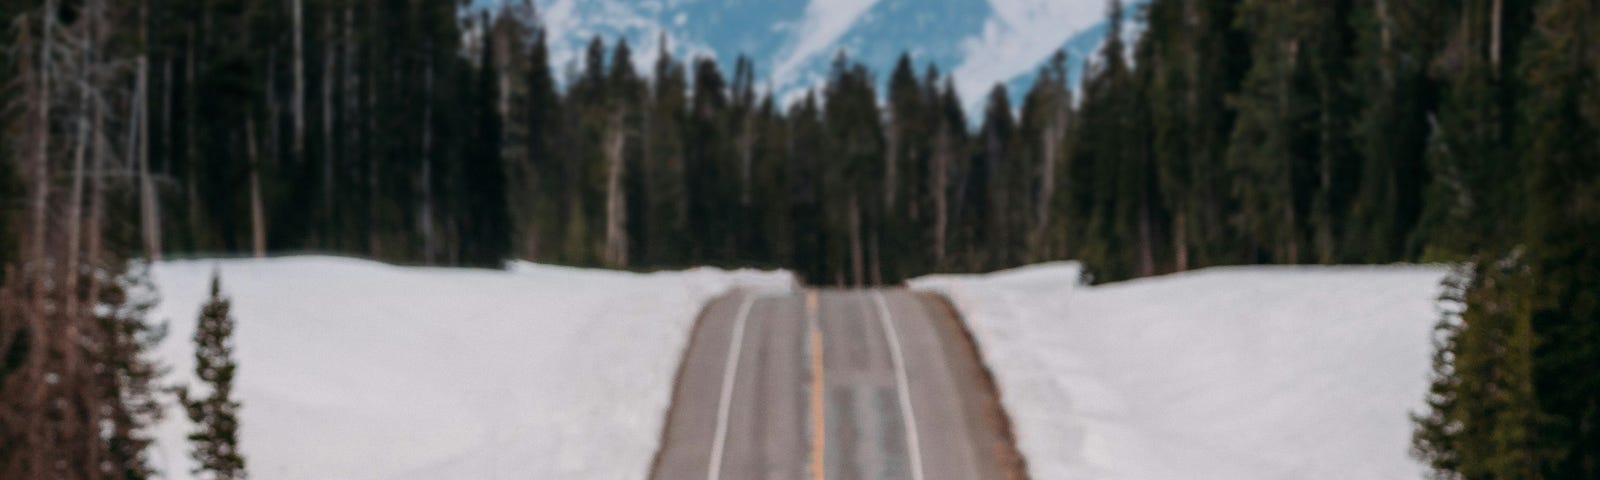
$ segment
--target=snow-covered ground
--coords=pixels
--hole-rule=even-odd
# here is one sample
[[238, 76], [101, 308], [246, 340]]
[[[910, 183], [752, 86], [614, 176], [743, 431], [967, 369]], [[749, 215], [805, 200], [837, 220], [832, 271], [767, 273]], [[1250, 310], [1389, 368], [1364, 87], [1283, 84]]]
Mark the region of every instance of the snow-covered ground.
[[[242, 445], [253, 479], [639, 479], [645, 476], [657, 446], [673, 380], [694, 319], [704, 301], [731, 288], [792, 289], [792, 277], [785, 273], [701, 269], [640, 275], [518, 263], [507, 271], [396, 267], [373, 262], [333, 257], [290, 257], [264, 260], [195, 260], [162, 262], [153, 267], [153, 278], [163, 298], [154, 317], [170, 321], [170, 334], [157, 353], [172, 369], [169, 380], [192, 381], [192, 332], [214, 268], [221, 271], [223, 290], [232, 297], [238, 370], [235, 387], [242, 402]], [[174, 406], [159, 429], [153, 460], [172, 479], [190, 478], [185, 433], [192, 427]]]
[[1032, 478], [1128, 480], [1207, 479], [1249, 480], [1418, 479], [1423, 468], [1409, 457], [1409, 412], [1421, 409], [1430, 368], [1431, 328], [1438, 318], [1434, 301], [1447, 268], [1432, 266], [1308, 267], [1228, 267], [1090, 287], [1078, 285], [1079, 266], [1060, 262], [985, 275], [928, 277], [912, 281], [913, 287], [946, 293], [964, 314], [997, 381]]

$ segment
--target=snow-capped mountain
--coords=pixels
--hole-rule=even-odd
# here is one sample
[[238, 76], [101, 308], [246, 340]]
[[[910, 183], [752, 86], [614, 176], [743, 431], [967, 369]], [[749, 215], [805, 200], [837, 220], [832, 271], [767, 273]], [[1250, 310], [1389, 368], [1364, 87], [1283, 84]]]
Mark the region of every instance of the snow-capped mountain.
[[[1067, 51], [1075, 82], [1084, 59], [1100, 44], [1106, 30], [1104, 18], [1108, 0], [534, 0], [538, 13], [550, 36], [552, 60], [558, 72], [576, 69], [585, 45], [598, 34], [610, 45], [619, 37], [628, 39], [639, 69], [646, 72], [657, 57], [662, 37], [675, 57], [709, 55], [728, 66], [741, 53], [754, 60], [758, 80], [786, 100], [823, 81], [836, 54], [842, 51], [870, 67], [882, 82], [901, 52], [911, 53], [919, 71], [931, 62], [944, 72], [954, 72], [958, 91], [973, 113], [995, 83], [1007, 83], [1015, 100], [1041, 66], [1057, 48]], [[479, 5], [522, 0], [477, 0]]]

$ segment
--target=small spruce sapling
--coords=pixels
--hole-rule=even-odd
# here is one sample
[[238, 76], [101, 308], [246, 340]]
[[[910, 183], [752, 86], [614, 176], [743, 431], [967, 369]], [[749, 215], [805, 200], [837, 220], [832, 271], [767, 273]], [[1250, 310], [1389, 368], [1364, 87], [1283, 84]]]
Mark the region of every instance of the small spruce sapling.
[[194, 336], [195, 346], [195, 370], [197, 377], [210, 388], [204, 396], [193, 395], [186, 388], [178, 390], [180, 400], [195, 428], [188, 437], [191, 443], [191, 455], [197, 465], [193, 473], [218, 480], [246, 479], [245, 460], [238, 447], [238, 411], [241, 403], [232, 398], [232, 383], [237, 365], [232, 355], [232, 337], [235, 321], [230, 315], [230, 300], [221, 293], [219, 276], [213, 273], [210, 300], [203, 306]]

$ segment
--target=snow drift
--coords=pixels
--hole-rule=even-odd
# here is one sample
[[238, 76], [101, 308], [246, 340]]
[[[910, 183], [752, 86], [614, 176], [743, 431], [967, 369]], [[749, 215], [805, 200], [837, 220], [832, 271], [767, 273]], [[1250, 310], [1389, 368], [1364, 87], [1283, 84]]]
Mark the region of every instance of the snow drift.
[[1424, 468], [1409, 457], [1410, 412], [1422, 409], [1430, 368], [1431, 330], [1438, 317], [1434, 303], [1446, 266], [1302, 267], [1224, 267], [1091, 287], [1079, 285], [1079, 265], [1059, 262], [985, 275], [927, 277], [911, 281], [912, 287], [945, 293], [964, 315], [996, 380], [1033, 479], [1165, 480], [1170, 479], [1418, 479]]
[[[670, 400], [673, 378], [695, 318], [704, 301], [731, 288], [786, 289], [794, 287], [790, 274], [706, 269], [645, 274], [585, 270], [518, 263], [507, 271], [395, 267], [367, 261], [329, 257], [290, 257], [264, 260], [191, 260], [158, 263], [151, 272], [163, 299], [153, 317], [170, 321], [170, 334], [156, 353], [172, 370], [167, 380], [193, 383], [192, 331], [213, 270], [219, 270], [236, 318], [235, 355], [240, 365], [235, 388], [243, 403], [241, 441], [254, 479], [463, 479], [528, 478], [636, 479], [646, 476]], [[190, 478], [185, 435], [192, 426], [174, 405], [159, 429], [152, 460], [170, 478]]]

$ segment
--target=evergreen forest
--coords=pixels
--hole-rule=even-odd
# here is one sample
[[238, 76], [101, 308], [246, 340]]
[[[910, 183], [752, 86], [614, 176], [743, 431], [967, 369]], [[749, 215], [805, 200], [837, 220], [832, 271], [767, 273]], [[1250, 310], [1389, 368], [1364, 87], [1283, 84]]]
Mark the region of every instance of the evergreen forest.
[[[1130, 8], [1111, 0], [1106, 42], [1088, 59], [1054, 54], [1014, 106], [1006, 85], [995, 85], [977, 111], [966, 111], [951, 75], [908, 54], [892, 65], [864, 65], [839, 51], [824, 85], [781, 99], [758, 80], [763, 59], [678, 58], [664, 47], [643, 70], [626, 40], [594, 38], [575, 65], [555, 65], [537, 9], [521, 0], [482, 10], [464, 0], [0, 0], [0, 354], [0, 478], [142, 478], [150, 472], [139, 453], [151, 367], [140, 357], [160, 329], [140, 322], [144, 263], [169, 257], [327, 252], [412, 264], [500, 268], [509, 259], [640, 271], [706, 264], [786, 268], [817, 285], [882, 285], [933, 272], [981, 272], [1052, 260], [1081, 260], [1094, 283], [1222, 265], [1447, 262], [1460, 266], [1444, 289], [1430, 408], [1416, 413], [1415, 453], [1442, 479], [1600, 479], [1600, 3], [1593, 0], [1155, 0]], [[11, 445], [76, 444], [75, 448], [11, 449]], [[1083, 65], [1081, 82], [1068, 82], [1072, 65]], [[117, 424], [114, 443], [96, 426]]]

